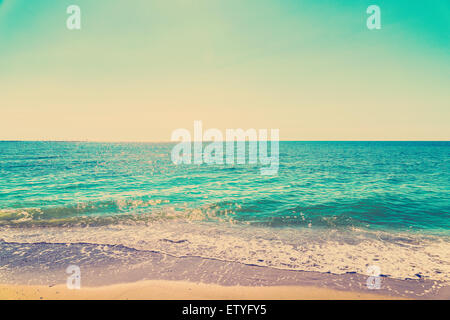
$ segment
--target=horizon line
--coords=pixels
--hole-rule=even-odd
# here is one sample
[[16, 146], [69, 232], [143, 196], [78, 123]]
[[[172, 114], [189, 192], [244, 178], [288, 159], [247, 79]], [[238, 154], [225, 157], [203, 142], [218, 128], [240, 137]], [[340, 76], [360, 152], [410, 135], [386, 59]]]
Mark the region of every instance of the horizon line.
[[[184, 141], [154, 140], [86, 140], [76, 140], [78, 139], [70, 140], [48, 140], [44, 139], [42, 140], [26, 139], [22, 140], [16, 139], [8, 139], [4, 140], [0, 139], [0, 142], [68, 142], [77, 143], [81, 142], [86, 143], [179, 143]], [[300, 140], [288, 139], [286, 140], [279, 140], [279, 142], [450, 142], [450, 140], [438, 139], [433, 140], [433, 139], [412, 140], [406, 139], [369, 139], [362, 140], [342, 139], [337, 140], [329, 139], [322, 139]], [[232, 140], [235, 142], [240, 141], [248, 142], [252, 141], [254, 142], [265, 141], [270, 142], [270, 139], [264, 140], [249, 140]], [[227, 140], [221, 140], [217, 141], [211, 140], [203, 140], [200, 142], [227, 142]], [[189, 142], [199, 142], [201, 141], [195, 140]]]

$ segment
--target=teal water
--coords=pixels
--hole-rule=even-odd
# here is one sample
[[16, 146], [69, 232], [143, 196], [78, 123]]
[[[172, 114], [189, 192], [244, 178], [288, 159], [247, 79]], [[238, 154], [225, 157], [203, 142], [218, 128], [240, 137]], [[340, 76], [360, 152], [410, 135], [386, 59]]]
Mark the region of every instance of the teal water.
[[[426, 272], [441, 278], [450, 264], [448, 237], [450, 233], [450, 142], [280, 142], [280, 164], [278, 176], [262, 176], [257, 165], [174, 165], [169, 158], [173, 144], [153, 143], [15, 142], [0, 142], [0, 238], [14, 240], [33, 233], [36, 241], [56, 241], [58, 230], [65, 230], [65, 241], [114, 241], [132, 246], [145, 245], [165, 251], [204, 255], [241, 261], [263, 261], [276, 266], [278, 260], [298, 261], [287, 264], [292, 268], [314, 270], [314, 264], [321, 271], [363, 270], [368, 261], [385, 261], [388, 273], [405, 277], [412, 272]], [[403, 257], [411, 265], [409, 271], [394, 269], [392, 258], [377, 257], [384, 252], [390, 252]], [[308, 264], [298, 253], [300, 249], [325, 252], [325, 260], [315, 260]], [[182, 247], [159, 243], [170, 236], [182, 240], [189, 239]], [[107, 238], [106, 231], [118, 226], [125, 228]], [[419, 266], [415, 269], [408, 259], [412, 255]], [[342, 255], [346, 255], [345, 266], [338, 265]], [[252, 248], [240, 254], [243, 243]], [[249, 259], [250, 252], [256, 252], [253, 260]], [[259, 243], [249, 244], [256, 237]], [[336, 252], [337, 245], [346, 245]], [[134, 233], [134, 238], [124, 232]]]
[[37, 221], [45, 223], [60, 218], [70, 224], [70, 218], [113, 216], [127, 214], [148, 214], [155, 210], [155, 218], [168, 207], [180, 213], [176, 217], [189, 218], [190, 209], [209, 207], [204, 219], [227, 216], [238, 222], [276, 227], [291, 226], [343, 227], [356, 226], [365, 228], [443, 232], [450, 232], [450, 142], [280, 142], [280, 167], [278, 176], [261, 176], [257, 166], [241, 165], [228, 166], [194, 165], [173, 165], [170, 160], [171, 144], [132, 144], [48, 142], [2, 142], [0, 146], [0, 171], [1, 181], [0, 194], [0, 224], [11, 224]]

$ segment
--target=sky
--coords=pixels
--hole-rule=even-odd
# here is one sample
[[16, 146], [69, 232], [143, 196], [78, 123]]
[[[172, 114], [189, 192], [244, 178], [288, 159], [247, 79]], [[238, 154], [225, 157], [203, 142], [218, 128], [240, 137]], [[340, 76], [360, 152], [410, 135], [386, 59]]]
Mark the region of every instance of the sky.
[[[420, 1], [408, 0], [351, 0], [345, 1], [315, 0], [60, 0], [0, 0], [0, 140], [169, 141], [173, 131], [181, 127], [193, 131], [194, 120], [202, 120], [204, 128], [280, 129], [280, 140], [450, 140], [450, 2], [446, 0]], [[68, 30], [66, 8], [74, 3], [81, 8], [81, 30]], [[368, 30], [366, 8], [374, 3], [381, 8], [381, 30]]]

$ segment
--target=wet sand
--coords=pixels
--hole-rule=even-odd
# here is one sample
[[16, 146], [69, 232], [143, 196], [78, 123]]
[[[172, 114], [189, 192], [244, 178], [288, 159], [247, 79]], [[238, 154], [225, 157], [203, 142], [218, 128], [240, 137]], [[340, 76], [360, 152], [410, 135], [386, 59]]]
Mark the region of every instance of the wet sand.
[[[450, 291], [448, 286], [442, 283], [425, 279], [396, 279], [387, 277], [381, 278], [380, 289], [370, 290], [367, 286], [367, 275], [355, 273], [336, 274], [283, 269], [191, 256], [177, 257], [159, 252], [132, 249], [121, 245], [102, 245], [83, 243], [74, 244], [36, 243], [29, 244], [0, 242], [0, 299], [7, 299], [391, 299], [450, 299]], [[68, 290], [66, 286], [67, 275], [66, 268], [70, 265], [78, 265], [81, 271], [81, 290]]]

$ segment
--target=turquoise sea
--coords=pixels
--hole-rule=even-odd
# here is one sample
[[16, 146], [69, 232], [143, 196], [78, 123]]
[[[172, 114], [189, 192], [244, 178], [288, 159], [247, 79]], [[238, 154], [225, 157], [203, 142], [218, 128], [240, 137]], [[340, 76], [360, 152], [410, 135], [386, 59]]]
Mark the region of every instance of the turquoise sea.
[[369, 265], [378, 265], [382, 274], [395, 278], [425, 278], [450, 281], [450, 142], [280, 142], [279, 168], [278, 175], [262, 176], [258, 165], [174, 165], [170, 158], [172, 143], [17, 142], [0, 142], [0, 240], [31, 243], [44, 242], [119, 244], [133, 248], [151, 250], [186, 256], [191, 255], [287, 269], [336, 273], [355, 272], [365, 274]]

